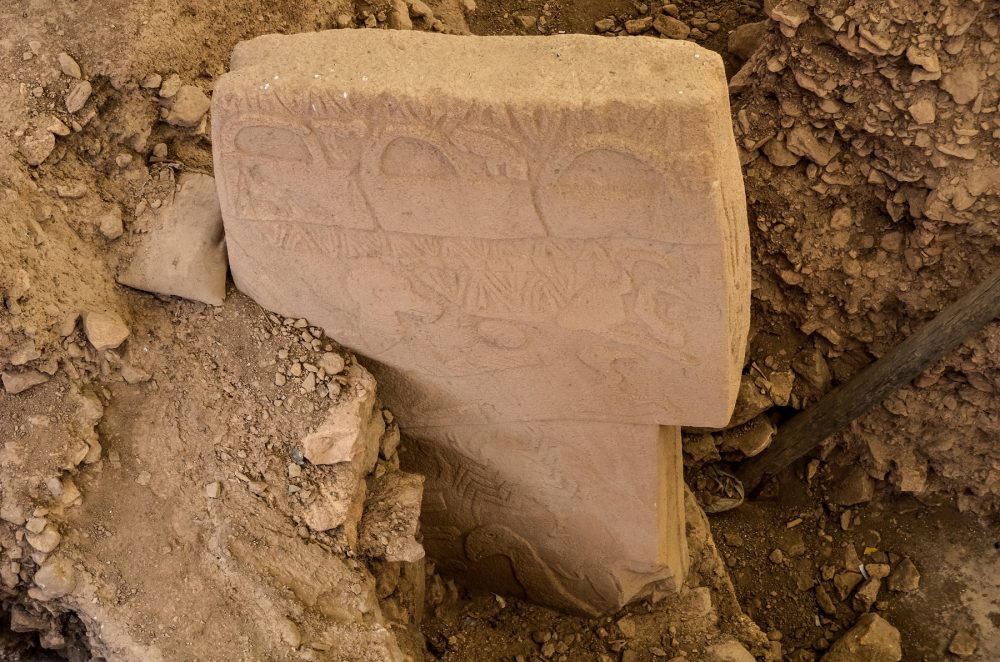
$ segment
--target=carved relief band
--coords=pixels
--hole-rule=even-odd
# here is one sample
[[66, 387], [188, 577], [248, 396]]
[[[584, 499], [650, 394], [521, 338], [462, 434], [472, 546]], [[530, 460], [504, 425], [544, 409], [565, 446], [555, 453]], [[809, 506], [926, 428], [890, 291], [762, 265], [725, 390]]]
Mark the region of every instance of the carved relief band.
[[678, 433], [673, 425], [718, 426], [727, 422], [737, 391], [749, 316], [749, 263], [743, 188], [729, 120], [725, 78], [719, 56], [685, 41], [588, 37], [457, 37], [409, 32], [347, 31], [263, 37], [237, 45], [230, 72], [219, 80], [213, 98], [213, 145], [231, 265], [237, 286], [270, 310], [311, 320], [368, 361], [410, 444], [406, 462], [428, 476], [424, 509], [425, 547], [452, 571], [553, 606], [591, 613], [616, 608], [656, 582], [677, 583], [686, 572]]

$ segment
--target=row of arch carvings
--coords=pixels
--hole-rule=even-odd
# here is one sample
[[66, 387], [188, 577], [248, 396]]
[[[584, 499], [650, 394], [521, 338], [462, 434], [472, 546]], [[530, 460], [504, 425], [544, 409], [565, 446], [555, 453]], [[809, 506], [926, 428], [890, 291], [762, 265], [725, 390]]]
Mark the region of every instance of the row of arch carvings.
[[498, 238], [556, 236], [588, 238], [610, 234], [664, 241], [677, 240], [665, 219], [674, 207], [677, 183], [670, 181], [660, 164], [662, 157], [627, 137], [611, 134], [580, 136], [531, 160], [525, 153], [543, 150], [483, 131], [455, 128], [445, 133], [433, 128], [418, 126], [369, 127], [361, 121], [314, 122], [310, 127], [271, 118], [244, 118], [224, 130], [224, 147], [232, 154], [227, 174], [237, 213], [247, 219], [328, 224], [341, 227], [458, 236], [466, 235]]

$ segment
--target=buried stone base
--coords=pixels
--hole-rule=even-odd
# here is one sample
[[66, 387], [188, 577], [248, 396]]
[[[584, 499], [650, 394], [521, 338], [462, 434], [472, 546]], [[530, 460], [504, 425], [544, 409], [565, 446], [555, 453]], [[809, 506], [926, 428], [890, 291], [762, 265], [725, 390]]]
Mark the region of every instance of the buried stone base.
[[519, 594], [531, 600], [554, 608], [592, 615], [615, 610], [654, 587], [677, 589], [687, 573], [687, 559], [679, 427], [568, 421], [544, 422], [410, 428], [400, 457], [405, 469], [426, 475], [422, 522], [425, 549], [443, 571], [494, 592]]

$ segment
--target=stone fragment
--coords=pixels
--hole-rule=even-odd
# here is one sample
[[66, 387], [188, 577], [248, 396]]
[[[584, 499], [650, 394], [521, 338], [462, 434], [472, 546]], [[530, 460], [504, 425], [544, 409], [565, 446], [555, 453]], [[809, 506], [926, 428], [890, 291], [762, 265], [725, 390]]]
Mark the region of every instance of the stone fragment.
[[346, 365], [345, 360], [340, 354], [333, 352], [325, 352], [320, 358], [317, 363], [318, 367], [324, 370], [327, 375], [337, 375], [344, 371]]
[[50, 621], [42, 616], [34, 614], [19, 606], [15, 605], [10, 609], [10, 629], [14, 632], [24, 633], [31, 632], [40, 632], [50, 628]]
[[423, 491], [424, 476], [394, 471], [373, 480], [367, 497], [359, 531], [359, 548], [367, 557], [382, 559], [389, 562], [415, 562], [424, 557], [424, 549], [416, 539]]
[[675, 17], [663, 14], [659, 14], [654, 18], [653, 27], [658, 33], [667, 38], [678, 40], [685, 40], [690, 35], [690, 27], [682, 21]]
[[46, 130], [56, 136], [64, 137], [69, 135], [72, 131], [62, 120], [56, 117], [51, 117], [46, 126]]
[[75, 570], [68, 560], [61, 558], [49, 558], [34, 575], [34, 582], [40, 591], [40, 597], [45, 600], [57, 599], [71, 593], [76, 587], [77, 583]]
[[912, 103], [908, 108], [910, 114], [916, 123], [922, 125], [931, 124], [935, 121], [936, 115], [936, 107], [934, 101], [928, 98], [923, 98]]
[[[427, 498], [436, 506], [425, 523], [436, 552], [495, 590], [514, 587], [537, 602], [587, 613], [615, 609], [654, 581], [675, 586], [686, 573], [678, 424], [718, 427], [728, 421], [739, 384], [748, 319], [749, 265], [739, 160], [726, 112], [728, 97], [721, 58], [686, 41], [558, 35], [543, 39], [456, 37], [391, 30], [344, 30], [291, 36], [271, 35], [240, 44], [213, 94], [213, 149], [234, 278], [240, 288], [270, 310], [309, 319], [373, 362], [386, 398], [411, 443], [400, 452], [403, 465], [429, 476]], [[334, 459], [341, 445], [322, 441], [309, 452]], [[644, 77], [663, 81], [655, 86], [635, 86]], [[503, 564], [514, 573], [487, 573]]]
[[205, 485], [205, 494], [207, 498], [212, 499], [216, 499], [220, 497], [221, 491], [221, 483], [218, 481], [213, 481]]
[[767, 416], [761, 415], [749, 422], [736, 427], [730, 428], [716, 436], [720, 452], [738, 452], [744, 457], [752, 457], [764, 451], [770, 444], [776, 432], [776, 427]]
[[61, 536], [54, 526], [48, 525], [40, 532], [36, 533], [28, 532], [26, 538], [29, 544], [35, 549], [43, 553], [49, 553], [55, 550], [61, 541]]
[[939, 59], [936, 51], [932, 48], [922, 48], [915, 44], [909, 46], [906, 51], [906, 57], [910, 63], [932, 73], [936, 73], [941, 71]]
[[850, 506], [870, 501], [874, 494], [874, 481], [863, 468], [855, 464], [851, 464], [840, 468], [836, 473], [829, 498], [832, 503], [842, 506]]
[[159, 89], [159, 97], [167, 99], [174, 97], [179, 91], [183, 84], [179, 75], [175, 73], [167, 76], [162, 82]]
[[614, 18], [605, 18], [596, 21], [594, 25], [594, 30], [599, 34], [604, 34], [614, 29], [616, 25]]
[[123, 223], [123, 216], [120, 208], [116, 204], [106, 212], [100, 215], [97, 220], [98, 229], [102, 236], [109, 240], [115, 240], [122, 235], [124, 230]]
[[54, 149], [56, 144], [55, 137], [52, 133], [46, 130], [41, 130], [29, 133], [26, 133], [19, 143], [19, 150], [24, 157], [27, 163], [31, 166], [37, 166], [44, 162]]
[[731, 639], [724, 642], [712, 645], [706, 648], [704, 658], [705, 662], [755, 662], [756, 658], [740, 643], [735, 640]]
[[790, 167], [795, 165], [800, 161], [801, 157], [797, 154], [792, 153], [787, 147], [784, 141], [774, 138], [763, 145], [762, 150], [770, 163], [779, 167]]
[[37, 370], [30, 369], [19, 371], [4, 371], [0, 376], [6, 393], [13, 395], [23, 392], [35, 386], [42, 384], [49, 380], [50, 376]]
[[949, 644], [948, 649], [950, 653], [959, 657], [969, 657], [975, 654], [978, 648], [978, 641], [969, 631], [961, 630], [954, 635]]
[[969, 63], [943, 74], [939, 84], [941, 89], [950, 94], [956, 103], [965, 105], [973, 101], [979, 95], [980, 81], [980, 72], [978, 66], [973, 63]]
[[887, 583], [889, 590], [900, 592], [912, 592], [918, 590], [920, 582], [920, 574], [914, 563], [909, 558], [905, 558], [893, 568]]
[[87, 311], [82, 314], [84, 332], [91, 345], [99, 351], [116, 348], [124, 342], [130, 333], [123, 319], [116, 312], [103, 312]]
[[211, 305], [222, 305], [225, 297], [226, 277], [228, 266], [226, 243], [214, 178], [200, 173], [185, 173], [178, 180], [179, 188], [173, 199], [154, 211], [147, 212], [148, 231], [134, 239], [135, 247], [130, 264], [118, 277], [118, 282], [133, 288], [165, 295], [173, 295], [204, 302]]
[[651, 28], [653, 24], [653, 17], [646, 16], [637, 19], [627, 20], [624, 25], [627, 33], [634, 35], [640, 34]]
[[372, 470], [377, 459], [380, 439], [385, 430], [385, 422], [379, 410], [375, 409], [376, 395], [376, 383], [371, 374], [359, 365], [353, 364], [347, 373], [348, 386], [354, 397], [344, 398], [332, 407], [322, 423], [302, 440], [302, 453], [312, 464], [327, 465], [351, 462], [357, 462], [364, 468], [362, 475]]
[[845, 600], [859, 583], [864, 579], [860, 572], [849, 571], [838, 573], [834, 578], [834, 587], [840, 600]]
[[405, 0], [393, 0], [388, 16], [388, 24], [391, 29], [400, 30], [409, 30], [413, 29], [413, 24], [409, 14], [409, 10]]
[[898, 662], [902, 661], [901, 638], [898, 630], [880, 616], [869, 613], [862, 616], [853, 627], [832, 645], [827, 653], [821, 658], [821, 662]]
[[728, 38], [727, 47], [729, 53], [742, 60], [749, 60], [760, 44], [763, 38], [768, 32], [769, 22], [765, 20], [756, 22], [746, 23], [739, 26], [731, 32]]
[[75, 113], [82, 109], [92, 94], [92, 87], [90, 81], [82, 80], [72, 86], [66, 95], [64, 101], [66, 109], [69, 113]]
[[857, 590], [853, 596], [852, 605], [855, 611], [860, 612], [865, 612], [869, 611], [877, 599], [878, 593], [881, 587], [881, 580], [875, 577], [872, 577], [864, 582]]
[[790, 28], [794, 29], [798, 27], [808, 19], [810, 15], [809, 7], [804, 3], [799, 0], [783, 0], [774, 6], [769, 15], [774, 20]]
[[183, 85], [177, 91], [164, 119], [169, 124], [182, 127], [197, 127], [210, 108], [211, 104], [209, 97], [198, 87], [193, 85]]
[[143, 89], [156, 89], [160, 87], [163, 80], [160, 74], [153, 72], [143, 77], [139, 84]]
[[836, 142], [830, 143], [820, 141], [809, 126], [803, 124], [799, 124], [789, 131], [786, 138], [786, 148], [794, 154], [808, 158], [818, 165], [825, 166], [840, 152], [840, 147]]
[[80, 79], [82, 78], [82, 72], [80, 67], [73, 57], [64, 52], [58, 53], [57, 60], [62, 73], [73, 78]]
[[302, 519], [308, 528], [317, 532], [325, 532], [342, 527], [347, 538], [352, 546], [358, 542], [358, 526], [362, 516], [365, 502], [366, 486], [365, 480], [359, 477], [355, 467], [344, 466], [323, 474], [317, 479], [315, 493], [311, 502], [307, 504]]

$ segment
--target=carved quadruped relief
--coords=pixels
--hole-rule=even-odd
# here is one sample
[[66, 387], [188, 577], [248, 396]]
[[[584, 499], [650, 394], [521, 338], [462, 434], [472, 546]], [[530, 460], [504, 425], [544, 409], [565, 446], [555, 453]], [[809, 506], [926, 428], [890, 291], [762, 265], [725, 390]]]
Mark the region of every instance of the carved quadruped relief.
[[[740, 170], [732, 137], [724, 72], [718, 57], [688, 42], [564, 36], [543, 39], [458, 37], [389, 31], [339, 31], [291, 36], [271, 35], [240, 44], [213, 97], [213, 149], [233, 276], [238, 287], [269, 309], [309, 320], [367, 360], [411, 444], [409, 467], [427, 475], [423, 523], [426, 548], [451, 571], [546, 604], [588, 613], [615, 609], [657, 581], [676, 582], [684, 573], [683, 507], [679, 500], [679, 438], [659, 426], [716, 426], [727, 422], [738, 387], [749, 316], [749, 255]], [[635, 87], [636, 78], [659, 83]]]

